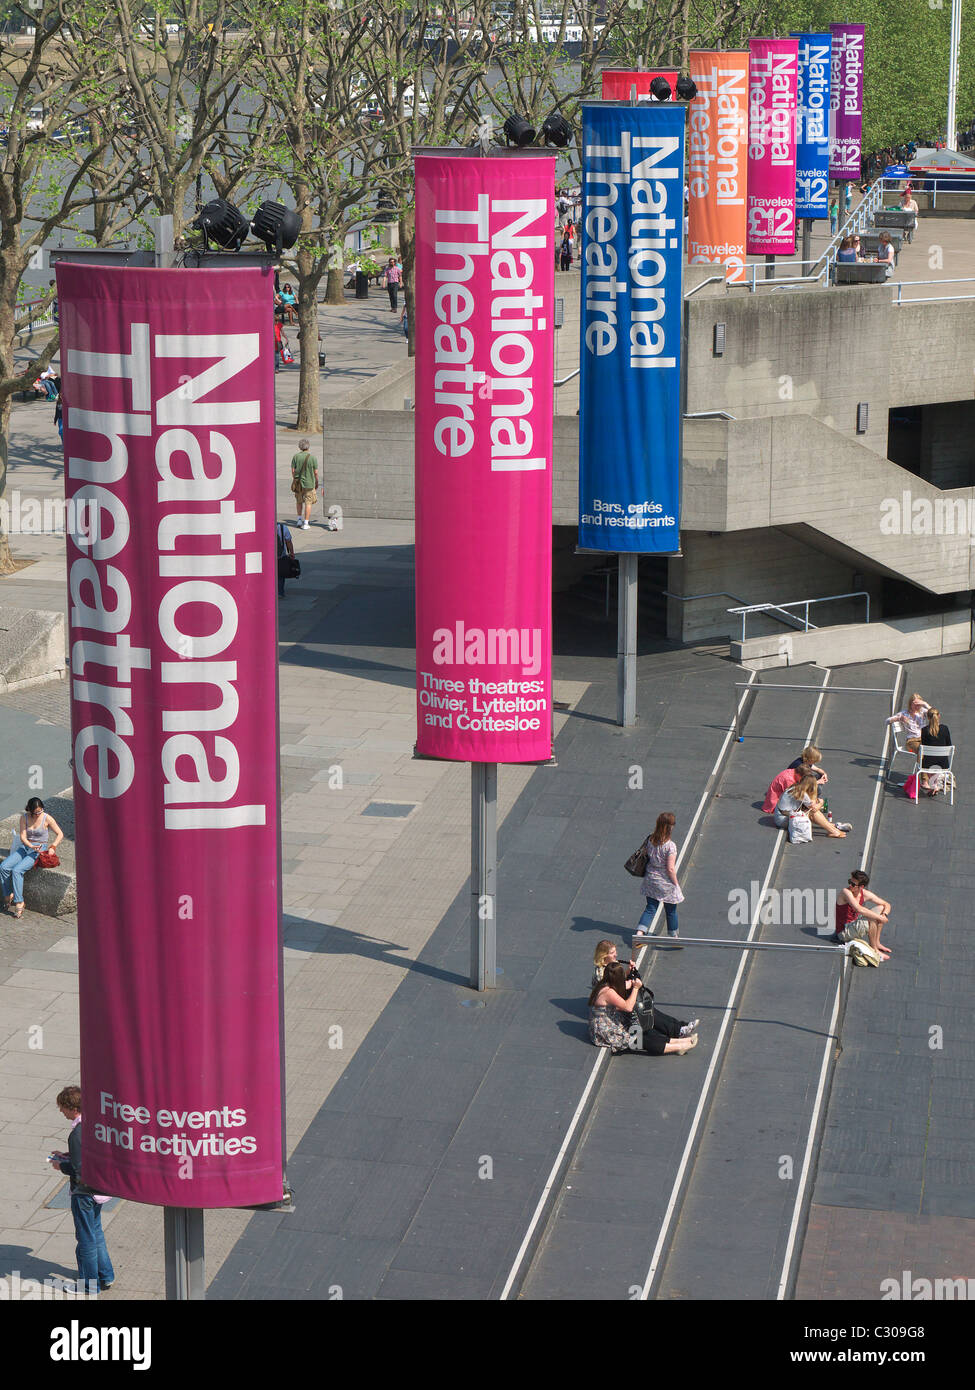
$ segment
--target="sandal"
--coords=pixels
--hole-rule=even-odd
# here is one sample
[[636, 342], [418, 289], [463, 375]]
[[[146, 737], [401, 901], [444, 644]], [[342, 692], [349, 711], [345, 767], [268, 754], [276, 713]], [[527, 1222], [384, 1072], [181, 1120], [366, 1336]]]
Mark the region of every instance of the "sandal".
[[12, 904], [12, 913], [15, 918], [18, 919], [22, 918], [24, 911], [24, 902]]

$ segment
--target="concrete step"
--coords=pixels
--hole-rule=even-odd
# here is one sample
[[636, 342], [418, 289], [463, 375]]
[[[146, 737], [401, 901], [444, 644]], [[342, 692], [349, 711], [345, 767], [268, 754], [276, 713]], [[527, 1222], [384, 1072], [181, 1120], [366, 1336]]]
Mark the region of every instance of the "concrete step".
[[16, 690], [51, 680], [63, 678], [65, 671], [65, 619], [63, 613], [35, 611], [3, 604], [0, 608], [0, 692]]
[[[73, 789], [69, 788], [57, 796], [43, 797], [45, 809], [61, 827], [65, 837], [58, 847], [57, 853], [61, 862], [58, 868], [43, 868], [36, 866], [24, 876], [24, 901], [27, 910], [54, 917], [62, 917], [75, 912], [77, 904], [76, 894]], [[0, 857], [5, 858], [18, 835], [21, 812], [0, 821]]]

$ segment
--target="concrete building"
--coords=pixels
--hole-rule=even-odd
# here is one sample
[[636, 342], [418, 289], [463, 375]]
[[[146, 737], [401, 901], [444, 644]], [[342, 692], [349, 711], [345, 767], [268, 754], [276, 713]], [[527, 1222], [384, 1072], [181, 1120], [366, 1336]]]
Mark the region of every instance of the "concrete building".
[[[641, 561], [641, 600], [641, 623], [676, 641], [731, 639], [735, 656], [756, 668], [817, 659], [835, 664], [866, 657], [917, 657], [968, 649], [975, 570], [975, 298], [952, 298], [946, 285], [937, 298], [914, 285], [910, 299], [893, 284], [791, 287], [760, 283], [755, 291], [714, 280], [713, 266], [685, 268], [687, 404], [683, 438], [681, 558]], [[353, 516], [413, 517], [413, 363], [404, 359], [325, 412], [328, 492]], [[578, 448], [579, 276], [573, 271], [556, 277], [556, 294], [565, 300], [564, 326], [557, 334], [554, 484], [555, 588], [568, 589], [600, 570], [599, 584], [614, 588], [611, 557], [576, 556]], [[728, 608], [851, 595], [809, 609], [814, 631], [804, 631], [804, 609], [748, 615], [745, 642], [741, 642], [741, 619]]]

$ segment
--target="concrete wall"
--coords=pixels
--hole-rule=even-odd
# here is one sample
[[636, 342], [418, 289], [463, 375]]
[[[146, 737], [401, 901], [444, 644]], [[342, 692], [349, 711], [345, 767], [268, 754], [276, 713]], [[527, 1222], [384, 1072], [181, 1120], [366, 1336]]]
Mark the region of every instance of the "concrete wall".
[[[890, 351], [890, 294], [885, 286], [852, 286], [826, 290], [785, 291], [730, 289], [718, 297], [695, 296], [688, 301], [688, 413], [722, 409], [741, 419], [811, 416], [883, 456], [886, 450]], [[869, 431], [860, 437], [856, 433], [857, 403], [870, 403]], [[724, 323], [727, 340], [723, 357], [713, 357], [714, 325]]]
[[783, 634], [731, 643], [731, 657], [749, 669], [762, 670], [813, 662], [825, 666], [841, 666], [885, 658], [899, 662], [967, 652], [970, 644], [971, 620], [968, 610], [931, 616], [865, 624], [858, 623], [806, 633]]
[[[688, 642], [718, 637], [737, 637], [741, 631], [741, 617], [728, 615], [727, 608], [749, 604], [790, 601], [852, 591], [854, 567], [824, 555], [811, 545], [776, 529], [758, 529], [715, 535], [683, 530], [681, 539], [682, 557], [669, 562], [668, 589], [682, 596], [716, 593], [723, 596], [710, 599], [668, 600], [668, 637]], [[865, 611], [864, 600], [847, 600], [811, 609], [811, 622], [832, 624], [862, 619]], [[749, 615], [745, 633], [756, 636], [788, 633], [791, 629], [765, 615]], [[872, 602], [879, 597], [880, 579], [873, 577], [867, 587], [873, 589]]]

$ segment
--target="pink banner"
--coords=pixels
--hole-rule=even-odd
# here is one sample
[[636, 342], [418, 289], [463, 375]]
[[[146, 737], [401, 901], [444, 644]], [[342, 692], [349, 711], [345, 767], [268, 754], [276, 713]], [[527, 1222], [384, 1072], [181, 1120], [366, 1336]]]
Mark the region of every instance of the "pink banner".
[[463, 761], [534, 762], [551, 757], [551, 597], [554, 250], [554, 157], [542, 154], [483, 157], [445, 151], [416, 157], [416, 361], [415, 394], [417, 676], [418, 753]]
[[159, 1205], [218, 1208], [279, 1200], [283, 1178], [273, 361], [271, 276], [259, 270], [146, 270], [57, 266], [64, 402], [72, 726], [76, 823], [84, 1178], [97, 1191]]
[[748, 206], [746, 251], [749, 255], [794, 254], [796, 230], [795, 204], [798, 40], [793, 38], [749, 40]]

